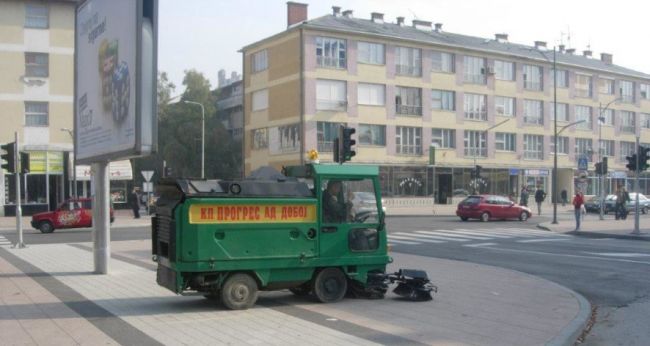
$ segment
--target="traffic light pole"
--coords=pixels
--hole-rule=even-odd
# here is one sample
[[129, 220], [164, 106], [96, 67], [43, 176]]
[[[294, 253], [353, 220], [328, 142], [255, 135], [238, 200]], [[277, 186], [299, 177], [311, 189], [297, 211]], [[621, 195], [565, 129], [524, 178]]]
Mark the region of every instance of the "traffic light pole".
[[16, 213], [17, 237], [17, 241], [13, 247], [16, 248], [24, 248], [25, 246], [23, 239], [22, 211], [21, 202], [20, 174], [20, 170], [18, 168], [18, 164], [20, 157], [18, 143], [18, 132], [15, 132], [15, 137], [14, 164], [16, 192]]
[[[637, 150], [636, 161], [635, 189], [636, 194], [635, 195], [635, 221], [634, 230], [631, 234], [640, 235], [640, 227], [639, 204], [639, 183], [640, 167], [639, 160], [640, 162], [641, 151], [639, 145], [640, 138], [637, 135], [636, 140], [636, 146]], [[644, 157], [644, 164], [646, 161]]]

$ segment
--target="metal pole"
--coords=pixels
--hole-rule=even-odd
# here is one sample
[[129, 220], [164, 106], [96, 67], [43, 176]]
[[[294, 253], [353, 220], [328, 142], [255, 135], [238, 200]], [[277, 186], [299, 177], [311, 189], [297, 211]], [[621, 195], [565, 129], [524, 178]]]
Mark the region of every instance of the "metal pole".
[[636, 193], [635, 204], [635, 220], [634, 231], [631, 233], [636, 235], [640, 234], [639, 219], [639, 177], [640, 173], [639, 166], [639, 160], [640, 156], [639, 143], [640, 139], [638, 135], [636, 138], [636, 149], [637, 147], [636, 164], [635, 187], [634, 189]]
[[26, 247], [23, 241], [22, 209], [21, 204], [21, 191], [20, 184], [21, 186], [20, 177], [19, 162], [20, 156], [19, 151], [19, 147], [18, 132], [15, 132], [14, 159], [14, 164], [16, 191], [16, 211], [17, 237], [17, 241], [13, 247], [16, 248], [24, 248]]
[[201, 179], [205, 179], [205, 171], [204, 167], [205, 163], [205, 120], [204, 107], [201, 103], [202, 115], [202, 141], [201, 162]]
[[109, 188], [109, 177], [108, 162], [93, 163], [93, 170], [95, 187], [93, 201], [93, 240], [94, 272], [97, 274], [108, 274], [110, 257], [110, 217]]
[[557, 217], [557, 204], [558, 186], [557, 182], [558, 176], [557, 172], [558, 168], [558, 143], [557, 120], [557, 86], [556, 53], [556, 49], [554, 46], [553, 55], [553, 62], [554, 84], [554, 147], [554, 155], [553, 178], [552, 184], [553, 192], [553, 219], [552, 224], [558, 224]]
[[598, 144], [599, 156], [599, 161], [601, 165], [601, 173], [599, 177], [600, 187], [599, 219], [604, 221], [604, 212], [603, 208], [604, 204], [604, 177], [606, 172], [602, 171], [603, 164], [602, 153], [602, 114], [603, 110], [602, 107], [602, 103], [599, 103], [599, 115], [598, 119], [599, 123], [599, 140]]

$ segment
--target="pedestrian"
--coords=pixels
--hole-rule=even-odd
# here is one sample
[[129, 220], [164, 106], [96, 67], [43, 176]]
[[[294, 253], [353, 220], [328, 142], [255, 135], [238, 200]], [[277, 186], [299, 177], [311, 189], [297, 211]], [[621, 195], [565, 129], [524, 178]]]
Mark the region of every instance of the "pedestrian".
[[538, 211], [538, 215], [541, 215], [542, 203], [544, 202], [546, 195], [541, 186], [542, 185], [539, 185], [535, 193], [535, 201], [537, 204]]
[[525, 185], [523, 186], [522, 187], [520, 197], [520, 203], [518, 203], [522, 206], [528, 206], [528, 203], [529, 193]]
[[630, 200], [629, 194], [624, 186], [619, 186], [616, 196], [616, 220], [620, 219], [625, 220], [627, 216], [627, 210], [626, 205]]
[[568, 201], [567, 200], [568, 194], [566, 189], [563, 189], [561, 192], [562, 206], [564, 207]]
[[140, 198], [138, 194], [138, 189], [136, 186], [129, 195], [128, 201], [133, 211], [134, 217], [136, 219], [140, 218], [140, 212], [139, 214], [140, 208]]
[[574, 209], [576, 224], [575, 232], [580, 230], [581, 219], [582, 217], [582, 207], [584, 203], [584, 198], [580, 190], [577, 190], [572, 202]]

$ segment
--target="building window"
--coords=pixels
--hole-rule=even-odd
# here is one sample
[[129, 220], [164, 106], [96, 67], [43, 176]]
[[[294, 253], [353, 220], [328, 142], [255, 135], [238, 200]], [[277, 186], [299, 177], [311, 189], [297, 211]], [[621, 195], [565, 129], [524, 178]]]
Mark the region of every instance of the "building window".
[[[557, 85], [558, 88], [567, 88], [568, 86], [568, 71], [566, 70], [558, 70], [554, 72], [556, 73]], [[553, 75], [554, 70], [552, 69], [551, 70], [550, 79], [551, 86], [554, 82]]]
[[641, 99], [650, 100], [650, 84], [640, 84], [640, 93]]
[[[569, 141], [568, 137], [559, 136], [558, 139], [558, 149], [557, 147], [558, 154], [568, 154]], [[551, 135], [550, 140], [550, 154], [555, 154], [555, 137]]]
[[604, 109], [606, 110], [602, 110], [601, 116], [599, 120], [602, 126], [603, 125], [614, 126], [614, 115], [615, 113], [613, 109]]
[[252, 93], [252, 110], [255, 111], [263, 110], [268, 108], [268, 89], [262, 89], [264, 90], [259, 90]]
[[592, 160], [593, 149], [592, 148], [592, 139], [586, 138], [575, 138], [575, 153], [576, 159], [578, 159], [582, 156], [585, 156], [590, 163]]
[[316, 47], [317, 65], [321, 67], [346, 69], [346, 44], [345, 40], [327, 37], [316, 37]]
[[333, 143], [334, 139], [338, 137], [338, 130], [341, 125], [347, 125], [342, 123], [326, 122], [317, 122], [317, 150], [320, 152], [333, 152]]
[[410, 127], [396, 126], [396, 153], [400, 154], [415, 155], [422, 155], [422, 144], [421, 133], [422, 129], [415, 127]]
[[614, 151], [615, 145], [613, 140], [600, 140], [600, 147], [601, 155], [604, 156], [614, 156]]
[[454, 129], [441, 129], [434, 128], [432, 131], [432, 144], [438, 148], [445, 149], [450, 149], [455, 148], [456, 144], [455, 131]]
[[575, 121], [580, 121], [584, 120], [584, 122], [576, 124], [576, 129], [588, 130], [592, 130], [592, 108], [588, 106], [575, 105]]
[[400, 75], [415, 76], [421, 76], [421, 53], [420, 49], [403, 47], [396, 47], [396, 73]]
[[646, 113], [641, 113], [640, 115], [641, 127], [644, 128], [650, 129], [650, 114]]
[[49, 117], [48, 102], [25, 102], [25, 126], [40, 127], [49, 125]]
[[620, 83], [620, 90], [621, 100], [622, 102], [631, 103], [635, 102], [634, 91], [634, 83], [630, 81], [621, 80]]
[[432, 54], [432, 71], [437, 72], [453, 73], [455, 69], [454, 68], [454, 55], [450, 53], [435, 51]]
[[358, 102], [360, 105], [385, 106], [385, 86], [381, 84], [358, 83]]
[[503, 61], [499, 60], [494, 60], [494, 66], [495, 78], [499, 80], [514, 81], [515, 74], [514, 73], [514, 63], [512, 62]]
[[396, 90], [395, 100], [396, 106], [396, 113], [403, 115], [422, 115], [421, 90], [420, 88], [402, 87], [397, 87]]
[[534, 135], [524, 134], [524, 158], [534, 160], [543, 160], [543, 135]]
[[576, 73], [575, 92], [577, 97], [583, 97], [588, 98], [592, 97], [592, 77], [587, 75], [577, 74]]
[[251, 130], [252, 149], [255, 150], [265, 149], [268, 148], [268, 131], [265, 127], [260, 129], [255, 129]]
[[620, 144], [620, 155], [619, 159], [620, 161], [624, 161], [626, 160], [626, 156], [631, 156], [636, 152], [635, 143], [633, 142], [625, 142], [621, 141]]
[[466, 83], [481, 84], [486, 84], [486, 76], [485, 72], [486, 64], [486, 59], [477, 57], [469, 56], [464, 56], [464, 80]]
[[542, 101], [536, 100], [524, 100], [523, 107], [524, 122], [528, 124], [543, 125], [543, 105]]
[[47, 29], [49, 26], [49, 10], [46, 5], [34, 4], [26, 4], [25, 7], [26, 14], [25, 21], [25, 28]]
[[514, 152], [516, 149], [516, 133], [509, 133], [497, 132], [495, 135], [495, 149], [501, 151], [505, 151]]
[[385, 125], [360, 124], [359, 127], [359, 133], [358, 137], [361, 145], [378, 146], [386, 146], [386, 129]]
[[464, 109], [465, 119], [478, 120], [483, 121], [487, 121], [487, 106], [486, 95], [465, 93], [464, 96]]
[[510, 97], [495, 96], [495, 111], [497, 115], [504, 116], [508, 116], [510, 117], [515, 115], [515, 99]]
[[556, 107], [551, 103], [550, 108], [551, 106], [550, 113], [550, 119], [553, 121], [555, 118], [555, 112], [557, 112], [557, 120], [563, 122], [568, 122], [568, 104], [564, 103], [557, 103], [557, 107]]
[[543, 76], [542, 71], [543, 71], [541, 66], [527, 65], [523, 65], [523, 72], [524, 88], [528, 90], [539, 91], [543, 90]]
[[614, 80], [601, 78], [597, 81], [599, 81], [599, 93], [613, 95], [615, 91], [615, 84]]
[[252, 72], [254, 73], [262, 71], [267, 69], [268, 67], [268, 58], [267, 49], [257, 52], [252, 55]]
[[621, 122], [620, 131], [626, 133], [635, 133], [636, 131], [635, 120], [635, 114], [634, 112], [624, 111], [620, 111], [621, 117]]
[[280, 154], [300, 151], [301, 139], [300, 124], [292, 124], [290, 125], [280, 126], [276, 128], [273, 128], [269, 134], [269, 145], [271, 154]]
[[451, 111], [455, 110], [455, 92], [447, 90], [432, 90], [432, 109], [439, 110], [447, 110]]
[[385, 49], [383, 44], [376, 43], [362, 42], [358, 42], [358, 62], [361, 63], [379, 65], [385, 65]]
[[317, 80], [316, 85], [317, 110], [322, 111], [345, 111], [347, 108], [347, 98], [346, 83], [345, 81], [325, 80]]
[[464, 153], [465, 157], [487, 157], [487, 136], [485, 131], [477, 131], [465, 130], [464, 133]]
[[49, 57], [47, 53], [29, 53], [25, 52], [25, 77], [48, 77], [49, 73]]

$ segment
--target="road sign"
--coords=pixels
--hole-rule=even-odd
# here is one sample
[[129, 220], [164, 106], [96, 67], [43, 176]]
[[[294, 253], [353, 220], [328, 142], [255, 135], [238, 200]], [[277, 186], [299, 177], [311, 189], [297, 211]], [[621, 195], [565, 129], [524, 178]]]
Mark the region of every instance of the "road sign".
[[154, 173], [154, 171], [141, 171], [141, 173], [146, 182], [149, 182], [151, 179]]
[[578, 170], [585, 171], [589, 170], [588, 169], [588, 159], [586, 155], [581, 155], [578, 159]]
[[153, 192], [153, 183], [151, 182], [144, 182], [143, 185], [143, 192], [150, 193], [148, 192]]

